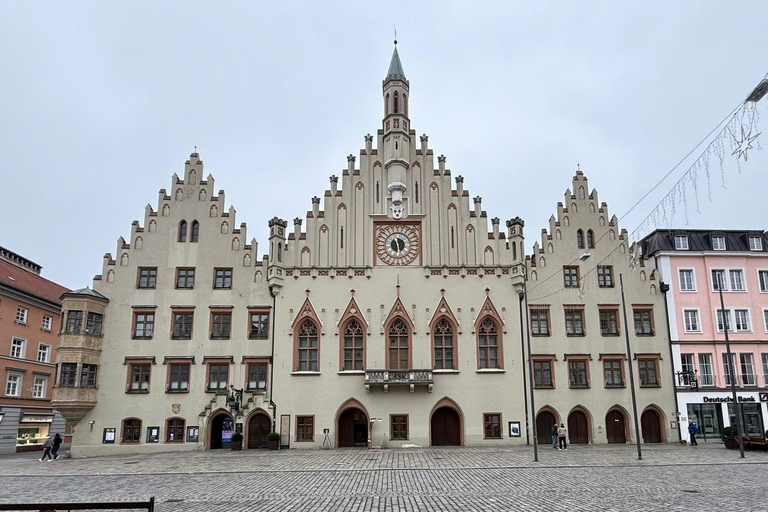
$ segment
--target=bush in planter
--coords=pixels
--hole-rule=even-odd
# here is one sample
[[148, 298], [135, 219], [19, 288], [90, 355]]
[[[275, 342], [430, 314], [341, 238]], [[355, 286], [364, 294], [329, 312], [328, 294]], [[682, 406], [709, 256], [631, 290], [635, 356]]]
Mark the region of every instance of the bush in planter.
[[724, 440], [730, 437], [735, 437], [738, 433], [738, 428], [735, 426], [724, 427], [722, 434], [722, 439]]
[[279, 434], [275, 432], [272, 432], [267, 435], [267, 441], [279, 441], [280, 439], [280, 434]]
[[242, 442], [243, 438], [243, 435], [240, 433], [234, 433], [231, 438], [231, 441], [234, 442]]

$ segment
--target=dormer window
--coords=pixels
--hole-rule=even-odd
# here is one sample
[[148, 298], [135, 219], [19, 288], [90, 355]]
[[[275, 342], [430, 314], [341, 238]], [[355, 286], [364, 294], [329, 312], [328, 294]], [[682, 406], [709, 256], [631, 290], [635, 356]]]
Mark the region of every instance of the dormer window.
[[715, 236], [712, 236], [712, 249], [715, 250], [722, 251], [726, 250], [726, 245], [725, 236], [719, 235]]
[[675, 238], [675, 249], [678, 250], [689, 250], [688, 237], [687, 235], [676, 235]]
[[762, 239], [761, 237], [757, 236], [750, 236], [749, 239], [749, 246], [751, 251], [761, 251], [763, 250]]

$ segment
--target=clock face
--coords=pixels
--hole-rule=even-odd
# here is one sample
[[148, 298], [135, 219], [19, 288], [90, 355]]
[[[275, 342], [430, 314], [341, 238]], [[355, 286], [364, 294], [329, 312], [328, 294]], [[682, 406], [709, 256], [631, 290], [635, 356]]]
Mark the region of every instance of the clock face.
[[410, 250], [411, 243], [408, 237], [402, 233], [393, 233], [385, 240], [385, 249], [390, 256], [396, 258], [400, 258], [405, 257]]
[[419, 256], [420, 246], [419, 238], [420, 232], [419, 225], [415, 223], [379, 224], [376, 229], [376, 252], [379, 262], [387, 265], [400, 266], [412, 264]]

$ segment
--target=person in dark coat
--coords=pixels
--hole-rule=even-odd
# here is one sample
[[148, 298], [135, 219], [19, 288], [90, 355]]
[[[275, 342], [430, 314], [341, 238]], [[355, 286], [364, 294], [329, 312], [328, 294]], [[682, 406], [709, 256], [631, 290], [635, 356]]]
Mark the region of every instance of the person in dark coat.
[[53, 444], [51, 454], [53, 455], [53, 459], [56, 460], [58, 457], [58, 451], [62, 442], [62, 439], [58, 432], [56, 433], [53, 439]]
[[554, 423], [551, 429], [552, 448], [556, 450], [558, 449], [557, 445], [558, 441], [558, 430], [557, 423]]
[[699, 430], [696, 424], [696, 423], [689, 419], [688, 429], [690, 437], [690, 440], [691, 446], [698, 446], [698, 444], [696, 438], [696, 434], [697, 434]]

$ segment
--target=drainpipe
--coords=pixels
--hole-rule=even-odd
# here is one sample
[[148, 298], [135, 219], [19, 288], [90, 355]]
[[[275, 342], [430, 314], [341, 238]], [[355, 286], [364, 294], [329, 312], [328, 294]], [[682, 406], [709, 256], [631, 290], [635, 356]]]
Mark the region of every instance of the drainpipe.
[[530, 431], [528, 402], [527, 391], [527, 383], [525, 363], [526, 359], [525, 348], [525, 332], [523, 322], [523, 303], [525, 296], [524, 292], [519, 292], [520, 325], [521, 341], [522, 371], [523, 383], [526, 431], [526, 445], [530, 445]]
[[[676, 318], [673, 311], [672, 319], [670, 317], [667, 293], [670, 289], [670, 285], [662, 281], [660, 283], [660, 290], [664, 296], [665, 309], [667, 320], [667, 326], [668, 344], [670, 359], [670, 365], [674, 395], [675, 412], [679, 441], [681, 442], [683, 438], [679, 419], [680, 417], [680, 413], [678, 405], [678, 394], [675, 371], [672, 344], [670, 322]], [[658, 256], [654, 255], [655, 268], [659, 270], [658, 261]]]
[[273, 410], [272, 432], [276, 433], [277, 406], [273, 399], [274, 397], [274, 389], [273, 385], [274, 381], [274, 373], [275, 369], [274, 362], [275, 338], [276, 308], [276, 298], [279, 292], [273, 286], [269, 286], [269, 291], [272, 298], [272, 324], [270, 365], [270, 405]]

